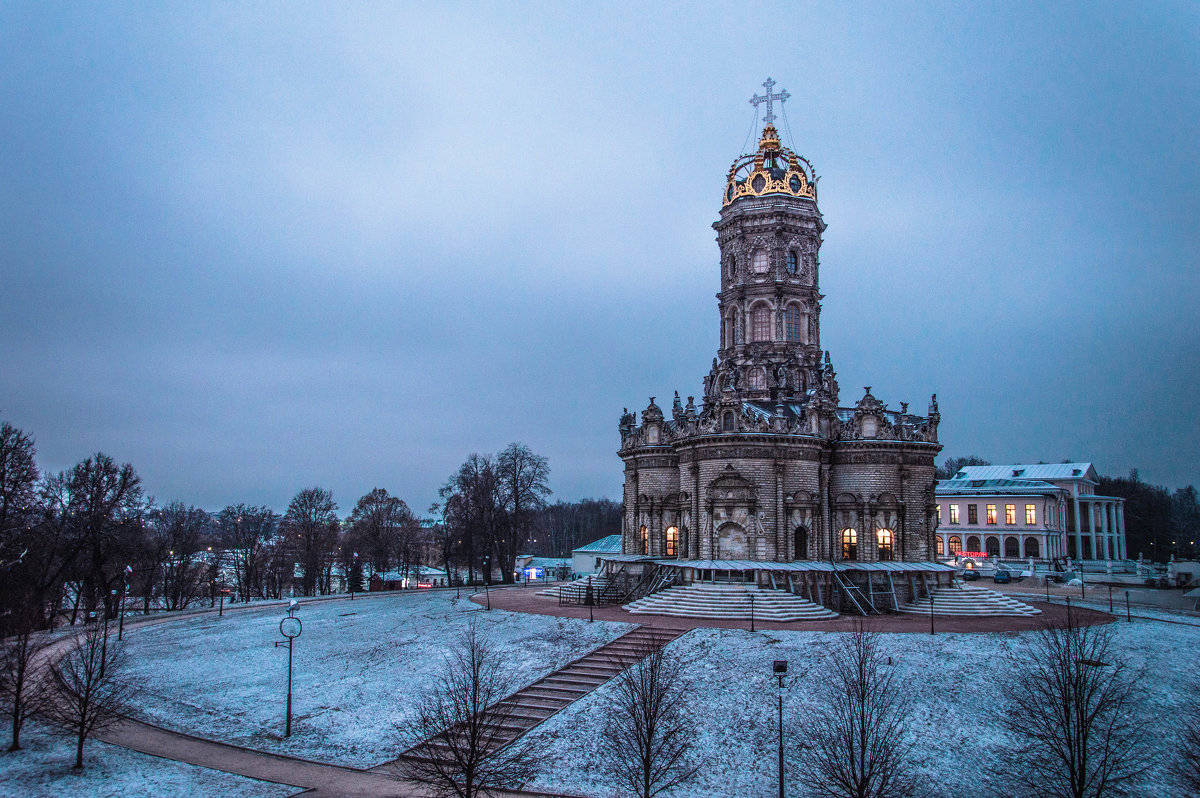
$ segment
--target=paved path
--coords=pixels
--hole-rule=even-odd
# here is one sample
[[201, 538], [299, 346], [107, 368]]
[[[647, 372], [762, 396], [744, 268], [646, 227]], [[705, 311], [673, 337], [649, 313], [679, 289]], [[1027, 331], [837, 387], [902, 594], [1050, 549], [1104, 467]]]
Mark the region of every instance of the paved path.
[[[755, 621], [755, 630], [828, 631], [846, 631], [854, 628], [857, 622], [864, 621], [873, 630], [886, 633], [930, 633], [930, 616], [905, 613], [889, 613], [864, 619], [859, 616], [843, 615], [828, 620], [783, 622]], [[934, 615], [934, 624], [936, 632], [978, 632], [1031, 631], [1043, 629], [1047, 624], [1066, 620], [1066, 607], [1060, 602], [1055, 604], [1035, 603], [1044, 614], [1024, 617], [971, 617]], [[596, 620], [639, 623], [650, 628], [684, 630], [696, 628], [726, 628], [749, 629], [750, 623], [746, 620], [724, 620], [641, 614], [633, 615], [617, 606], [591, 607], [591, 614]], [[579, 605], [559, 604], [556, 597], [536, 595], [532, 590], [491, 591], [490, 603], [493, 608], [511, 611], [583, 619], [589, 618], [589, 607]], [[1106, 612], [1075, 607], [1072, 614], [1077, 622], [1091, 625], [1111, 622], [1115, 618]], [[483, 605], [487, 599], [481, 594], [475, 594], [470, 600]]]

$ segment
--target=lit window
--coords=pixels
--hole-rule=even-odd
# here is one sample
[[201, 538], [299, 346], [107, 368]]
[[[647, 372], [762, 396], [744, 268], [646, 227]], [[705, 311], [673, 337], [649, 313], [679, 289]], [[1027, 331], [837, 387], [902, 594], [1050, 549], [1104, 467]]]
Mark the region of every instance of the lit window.
[[843, 559], [850, 560], [857, 560], [857, 534], [855, 528], [847, 528], [842, 530], [843, 555]]
[[1025, 523], [1028, 525], [1032, 525], [1036, 524], [1036, 509], [1034, 504], [1027, 504], [1025, 508]]
[[640, 534], [641, 552], [643, 555], [648, 554], [648, 529], [645, 525], [640, 528]]
[[938, 522], [940, 523], [942, 519], [941, 505], [939, 503], [936, 507], [936, 514]]
[[1005, 511], [1006, 524], [1011, 525], [1016, 524], [1016, 508], [1014, 504], [1007, 504]]
[[889, 561], [893, 559], [893, 534], [892, 530], [885, 528], [877, 530], [878, 559], [882, 561]]
[[752, 269], [757, 274], [765, 274], [769, 269], [769, 260], [767, 251], [763, 249], [756, 249], [752, 255]]
[[986, 507], [986, 523], [993, 525], [997, 523], [997, 506], [993, 504], [988, 504]]
[[771, 340], [770, 319], [770, 307], [764, 303], [760, 303], [753, 308], [751, 313], [752, 321], [752, 341], [758, 342]]
[[977, 505], [973, 504], [967, 504], [968, 514], [968, 524], [973, 525], [978, 524], [977, 509]]
[[936, 556], [943, 556], [943, 542], [940, 536], [935, 536], [935, 546]]
[[796, 305], [792, 305], [787, 308], [785, 315], [785, 324], [786, 340], [790, 342], [797, 342], [801, 341], [801, 318], [799, 309]]
[[792, 250], [787, 252], [787, 270], [789, 274], [795, 275], [798, 270], [798, 260], [796, 251]]
[[677, 552], [678, 534], [678, 527], [672, 526], [667, 528], [666, 533], [666, 542], [665, 555], [669, 557], [676, 556]]
[[950, 555], [957, 555], [962, 549], [962, 544], [960, 536], [951, 536], [948, 541], [948, 547]]
[[949, 523], [956, 526], [959, 522], [959, 505], [955, 504], [951, 504], [949, 507]]

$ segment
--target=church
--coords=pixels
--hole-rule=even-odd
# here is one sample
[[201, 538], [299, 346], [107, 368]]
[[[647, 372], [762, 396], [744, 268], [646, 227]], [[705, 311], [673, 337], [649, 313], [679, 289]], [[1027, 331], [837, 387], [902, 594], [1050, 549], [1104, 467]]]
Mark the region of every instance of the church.
[[643, 575], [651, 563], [678, 584], [701, 580], [750, 581], [776, 588], [785, 577], [824, 573], [822, 604], [840, 584], [856, 595], [872, 588], [872, 571], [946, 572], [936, 560], [937, 505], [934, 490], [940, 414], [934, 394], [924, 415], [910, 412], [908, 402], [893, 410], [866, 388], [856, 401], [843, 402], [830, 354], [821, 347], [820, 247], [826, 226], [818, 207], [817, 178], [810, 162], [783, 145], [773, 123], [772, 102], [787, 100], [787, 92], [772, 93], [773, 81], [767, 80], [765, 97], [756, 95], [750, 102], [768, 104], [757, 151], [737, 157], [726, 175], [719, 219], [713, 224], [719, 251], [712, 277], [719, 286], [716, 317], [720, 343], [698, 400], [675, 393], [668, 416], [653, 398], [639, 416], [626, 410], [619, 424], [624, 475], [621, 567]]

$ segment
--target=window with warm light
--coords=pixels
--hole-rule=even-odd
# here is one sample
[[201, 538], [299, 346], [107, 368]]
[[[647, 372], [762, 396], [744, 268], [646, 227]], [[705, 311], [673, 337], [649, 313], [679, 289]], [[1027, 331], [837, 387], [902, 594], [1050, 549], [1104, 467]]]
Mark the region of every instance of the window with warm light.
[[645, 525], [640, 528], [640, 534], [641, 552], [643, 555], [648, 554], [648, 529]]
[[960, 536], [951, 536], [948, 540], [948, 547], [950, 555], [957, 555], [962, 549], [962, 542]]
[[1028, 525], [1032, 525], [1036, 524], [1036, 507], [1032, 504], [1027, 504], [1025, 507], [1025, 523]]
[[667, 527], [666, 534], [666, 542], [665, 555], [669, 557], [677, 555], [677, 550], [679, 530], [676, 526]]
[[790, 342], [801, 342], [801, 318], [799, 309], [796, 305], [792, 305], [787, 308], [785, 315], [785, 324], [786, 340]]
[[942, 519], [941, 505], [939, 503], [936, 507], [936, 517], [938, 522], [940, 523]]
[[1005, 524], [1011, 525], [1016, 523], [1016, 506], [1012, 504], [1007, 504], [1005, 507]]
[[935, 550], [936, 556], [943, 556], [943, 542], [940, 536], [935, 536]]
[[997, 505], [989, 504], [986, 507], [986, 523], [992, 525], [997, 524]]
[[878, 559], [881, 561], [889, 561], [893, 559], [893, 531], [886, 528], [881, 528], [876, 532], [878, 552]]
[[843, 559], [848, 560], [857, 560], [857, 531], [853, 528], [845, 528], [842, 532]]
[[752, 329], [752, 341], [758, 342], [771, 341], [770, 307], [766, 303], [761, 303], [754, 306], [751, 313]]
[[951, 504], [949, 507], [949, 523], [956, 526], [959, 522], [959, 505], [955, 504]]

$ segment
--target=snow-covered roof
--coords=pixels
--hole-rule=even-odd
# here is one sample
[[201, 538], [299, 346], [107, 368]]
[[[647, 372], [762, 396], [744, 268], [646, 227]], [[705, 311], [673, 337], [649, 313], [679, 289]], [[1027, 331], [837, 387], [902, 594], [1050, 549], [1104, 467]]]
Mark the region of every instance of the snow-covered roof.
[[1035, 479], [1052, 481], [1059, 480], [1079, 480], [1098, 483], [1099, 476], [1090, 462], [1076, 462], [1053, 464], [1021, 464], [978, 466], [964, 466], [954, 475], [955, 479], [963, 478], [973, 480], [1002, 479]]
[[[445, 571], [426, 566], [413, 566], [409, 575], [410, 577], [415, 576], [422, 578], [441, 578], [447, 576]], [[379, 577], [382, 581], [402, 581], [405, 577], [401, 572], [396, 570], [373, 573], [371, 578]]]
[[572, 563], [571, 558], [556, 558], [534, 557], [529, 560], [527, 566], [546, 568], [553, 568], [570, 567]]
[[956, 479], [942, 480], [937, 483], [936, 494], [940, 496], [971, 495], [1038, 495], [1059, 493], [1065, 489], [1043, 480], [1031, 479]]
[[597, 540], [574, 549], [573, 553], [579, 552], [584, 553], [619, 553], [621, 550], [621, 535], [615, 534]]

